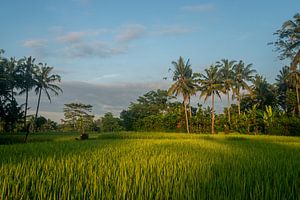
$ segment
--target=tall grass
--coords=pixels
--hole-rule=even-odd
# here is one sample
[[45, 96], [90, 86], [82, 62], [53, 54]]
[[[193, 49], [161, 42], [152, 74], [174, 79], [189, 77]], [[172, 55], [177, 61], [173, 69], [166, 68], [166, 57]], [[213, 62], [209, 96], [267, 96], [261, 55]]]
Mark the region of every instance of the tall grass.
[[75, 141], [70, 139], [63, 141], [38, 142], [26, 144], [0, 145], [0, 199], [153, 199], [300, 199], [300, 138], [284, 137], [252, 136], [207, 136], [159, 133], [120, 133], [118, 134], [105, 134], [96, 139], [85, 141]]

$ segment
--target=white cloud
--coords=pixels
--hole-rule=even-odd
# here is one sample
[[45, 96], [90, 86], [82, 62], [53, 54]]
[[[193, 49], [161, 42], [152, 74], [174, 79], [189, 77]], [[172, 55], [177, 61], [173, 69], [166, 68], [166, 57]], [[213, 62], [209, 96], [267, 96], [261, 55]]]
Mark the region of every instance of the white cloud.
[[130, 24], [132, 25], [127, 25], [121, 28], [121, 29], [118, 35], [116, 36], [116, 40], [120, 42], [126, 42], [134, 40], [142, 37], [145, 33], [145, 26], [138, 24]]
[[74, 58], [79, 57], [79, 58], [86, 57], [99, 57], [103, 58], [108, 57], [115, 55], [122, 54], [126, 52], [126, 49], [122, 47], [112, 47], [107, 44], [108, 43], [102, 42], [82, 42], [80, 43], [76, 43], [65, 47], [64, 51], [64, 55]]
[[210, 3], [206, 3], [208, 4], [198, 4], [185, 6], [181, 8], [181, 10], [189, 12], [206, 12], [215, 10], [215, 5]]
[[70, 32], [64, 35], [60, 35], [62, 36], [57, 37], [57, 39], [59, 42], [72, 43], [79, 42], [83, 39], [81, 38], [87, 33], [83, 32]]
[[23, 42], [23, 46], [30, 48], [38, 48], [45, 47], [47, 45], [48, 41], [45, 39], [29, 39], [31, 40], [26, 40]]
[[93, 39], [97, 38], [95, 37], [101, 34], [107, 33], [110, 31], [107, 29], [97, 29], [93, 30], [77, 31], [73, 31], [62, 34], [55, 39], [59, 42], [66, 43], [73, 43], [80, 42], [88, 37], [90, 37]]

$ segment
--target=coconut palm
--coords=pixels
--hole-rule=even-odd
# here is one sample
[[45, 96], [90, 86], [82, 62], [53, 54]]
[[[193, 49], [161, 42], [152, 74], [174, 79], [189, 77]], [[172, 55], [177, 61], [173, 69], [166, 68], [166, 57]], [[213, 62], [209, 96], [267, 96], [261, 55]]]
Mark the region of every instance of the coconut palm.
[[289, 20], [283, 23], [282, 28], [278, 30], [274, 35], [278, 35], [278, 40], [274, 43], [277, 47], [277, 50], [281, 53], [281, 57], [282, 59], [287, 58], [291, 58], [292, 60], [290, 68], [292, 75], [291, 75], [295, 80], [296, 84], [296, 88], [295, 86], [297, 100], [298, 114], [300, 117], [300, 105], [299, 84], [299, 75], [298, 66], [300, 62], [300, 13], [298, 13], [294, 15], [292, 20]]
[[199, 85], [200, 83], [200, 89], [201, 95], [200, 93], [200, 98], [204, 97], [204, 101], [205, 101], [211, 96], [212, 109], [211, 114], [211, 132], [213, 135], [215, 131], [214, 128], [214, 98], [216, 94], [221, 100], [221, 98], [220, 93], [223, 92], [222, 84], [219, 71], [217, 66], [212, 65], [207, 69], [205, 69], [205, 74], [200, 74]]
[[54, 95], [59, 95], [59, 92], [62, 92], [62, 89], [58, 86], [54, 84], [61, 81], [61, 77], [60, 76], [55, 74], [51, 74], [53, 67], [50, 67], [46, 65], [48, 64], [39, 63], [39, 67], [36, 68], [35, 76], [34, 78], [36, 83], [35, 86], [35, 92], [38, 96], [38, 100], [36, 112], [35, 116], [35, 120], [37, 119], [39, 110], [40, 102], [42, 92], [43, 90], [51, 104], [51, 97], [49, 93], [50, 90]]
[[274, 34], [279, 36], [278, 37], [277, 41], [273, 43], [277, 48], [276, 50], [280, 52], [280, 58], [283, 59], [288, 58], [292, 58], [293, 62], [292, 63], [292, 67], [296, 67], [299, 63], [300, 55], [300, 13], [298, 13], [294, 15], [292, 20], [289, 20], [283, 23], [281, 29], [277, 30]]
[[191, 66], [189, 63], [189, 59], [186, 63], [182, 57], [180, 57], [177, 62], [173, 60], [172, 64], [174, 67], [173, 76], [173, 80], [174, 82], [169, 89], [168, 92], [169, 95], [174, 95], [176, 96], [181, 94], [183, 98], [183, 104], [185, 113], [186, 127], [188, 133], [190, 132], [189, 129], [189, 123], [187, 111], [187, 103], [193, 87], [194, 85], [192, 79], [192, 71]]
[[228, 122], [230, 125], [230, 111], [231, 107], [230, 98], [230, 91], [233, 85], [233, 71], [232, 71], [234, 64], [235, 66], [236, 61], [234, 60], [229, 61], [228, 59], [223, 59], [219, 62], [217, 62], [217, 65], [222, 68], [220, 68], [220, 75], [222, 79], [224, 90], [227, 95], [228, 105], [227, 109], [228, 117]]
[[22, 70], [22, 86], [20, 94], [24, 94], [25, 92], [25, 101], [24, 120], [24, 129], [26, 130], [26, 134], [25, 143], [26, 141], [28, 136], [29, 130], [27, 126], [26, 120], [27, 116], [28, 104], [28, 96], [29, 90], [33, 88], [35, 83], [33, 78], [35, 71], [36, 65], [34, 64], [35, 60], [35, 58], [32, 58], [30, 55], [30, 57], [22, 59], [22, 66], [21, 64]]
[[16, 60], [15, 58], [11, 58], [9, 59], [5, 59], [4, 64], [6, 76], [6, 80], [10, 91], [10, 95], [11, 101], [12, 103], [14, 100], [14, 93], [15, 95], [14, 89], [17, 89], [21, 87], [21, 71], [20, 67], [22, 63], [22, 60]]
[[252, 81], [256, 72], [256, 70], [252, 69], [252, 64], [244, 65], [246, 64], [242, 61], [239, 61], [239, 63], [233, 66], [234, 77], [233, 82], [233, 95], [237, 97], [238, 105], [238, 113], [239, 117], [241, 113], [240, 108], [241, 99], [242, 97], [241, 90], [246, 90], [249, 92], [251, 92], [251, 88], [248, 84], [247, 82]]

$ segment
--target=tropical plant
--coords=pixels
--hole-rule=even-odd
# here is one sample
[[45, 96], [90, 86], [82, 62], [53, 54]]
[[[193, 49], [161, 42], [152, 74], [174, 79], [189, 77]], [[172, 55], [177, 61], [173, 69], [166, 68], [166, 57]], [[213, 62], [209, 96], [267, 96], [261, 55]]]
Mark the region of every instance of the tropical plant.
[[277, 76], [276, 80], [277, 92], [277, 98], [278, 104], [283, 111], [288, 112], [287, 97], [287, 92], [289, 89], [289, 79], [288, 79], [290, 71], [288, 66], [285, 66], [280, 70], [278, 75]]
[[223, 80], [222, 80], [225, 93], [227, 96], [228, 105], [227, 110], [228, 122], [230, 125], [230, 111], [231, 107], [230, 98], [230, 90], [232, 89], [233, 83], [233, 78], [234, 80], [233, 73], [233, 66], [235, 65], [236, 61], [234, 60], [229, 61], [228, 59], [222, 59], [221, 61], [217, 62], [217, 65], [222, 68], [220, 68], [220, 75]]
[[28, 137], [29, 131], [29, 127], [26, 122], [28, 106], [28, 97], [29, 91], [33, 88], [35, 84], [34, 80], [34, 76], [36, 65], [34, 64], [35, 60], [35, 58], [32, 58], [30, 55], [30, 57], [22, 59], [20, 62], [22, 62], [21, 68], [22, 72], [21, 71], [22, 81], [22, 86], [20, 94], [24, 94], [25, 92], [25, 100], [24, 119], [24, 129], [26, 132], [25, 142], [26, 142]]
[[204, 101], [205, 101], [211, 96], [212, 111], [211, 112], [211, 133], [213, 134], [215, 133], [214, 126], [215, 117], [214, 108], [214, 98], [216, 94], [221, 100], [221, 96], [220, 93], [223, 92], [222, 84], [219, 71], [217, 66], [212, 65], [207, 69], [205, 69], [205, 74], [200, 74], [199, 76], [199, 80], [198, 80], [200, 87], [199, 86], [200, 92], [200, 98], [204, 97]]
[[191, 66], [189, 62], [189, 59], [186, 63], [182, 57], [180, 57], [177, 62], [173, 60], [172, 64], [174, 67], [173, 76], [173, 80], [174, 82], [169, 89], [168, 92], [169, 95], [173, 95], [177, 96], [177, 95], [181, 94], [183, 98], [183, 103], [185, 114], [186, 128], [188, 134], [190, 131], [189, 127], [189, 123], [187, 109], [187, 104], [189, 100], [191, 94], [195, 93], [194, 92], [195, 85], [192, 79], [192, 71]]
[[55, 74], [51, 74], [53, 67], [50, 67], [46, 65], [48, 64], [39, 63], [39, 67], [37, 67], [34, 75], [35, 85], [35, 92], [38, 96], [38, 101], [36, 110], [35, 119], [37, 119], [38, 115], [39, 108], [40, 104], [41, 96], [43, 90], [51, 104], [51, 97], [49, 93], [49, 91], [53, 93], [55, 95], [59, 95], [59, 92], [63, 92], [61, 88], [55, 84], [61, 81], [61, 77], [60, 76]]
[[240, 117], [241, 111], [241, 100], [242, 96], [241, 91], [242, 89], [251, 92], [251, 88], [248, 84], [247, 82], [253, 80], [253, 76], [255, 72], [256, 74], [256, 70], [252, 69], [252, 64], [244, 65], [246, 64], [242, 61], [239, 61], [239, 63], [235, 65], [234, 64], [233, 70], [234, 74], [233, 91], [234, 96], [238, 97], [237, 98], [238, 104], [238, 114]]
[[298, 13], [294, 15], [292, 20], [289, 20], [283, 23], [282, 27], [273, 34], [278, 35], [278, 37], [277, 41], [273, 43], [277, 48], [276, 50], [280, 52], [280, 58], [282, 59], [289, 58], [292, 60], [290, 68], [296, 83], [295, 87], [297, 100], [298, 114], [300, 117], [300, 102], [299, 87], [300, 89], [299, 82], [299, 70], [297, 69], [300, 62], [300, 13]]

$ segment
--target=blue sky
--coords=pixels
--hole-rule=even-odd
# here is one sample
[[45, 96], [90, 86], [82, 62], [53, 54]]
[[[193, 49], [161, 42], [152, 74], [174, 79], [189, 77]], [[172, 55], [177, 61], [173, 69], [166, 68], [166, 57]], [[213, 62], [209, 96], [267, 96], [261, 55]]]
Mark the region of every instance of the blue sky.
[[[75, 100], [93, 104], [97, 114], [101, 115], [108, 111], [116, 113], [128, 106], [130, 102], [150, 89], [167, 88], [169, 83], [161, 79], [166, 76], [170, 76], [168, 69], [172, 60], [176, 60], [180, 56], [191, 59], [192, 67], [195, 72], [201, 72], [207, 66], [223, 58], [243, 60], [247, 63], [253, 63], [254, 68], [272, 83], [285, 62], [279, 61], [273, 47], [266, 44], [275, 40], [273, 34], [281, 25], [285, 21], [292, 18], [295, 13], [299, 12], [299, 1], [295, 0], [285, 1], [232, 0], [206, 1], [188, 1], [170, 0], [160, 1], [154, 0], [150, 1], [132, 0], [125, 1], [69, 0], [51, 0], [46, 1], [30, 0], [23, 1], [11, 0], [1, 1], [0, 15], [1, 23], [0, 48], [6, 50], [6, 57], [14, 56], [19, 57], [32, 55], [37, 58], [38, 62], [45, 62], [55, 67], [57, 73], [61, 74], [65, 93], [56, 99], [61, 103], [49, 105], [45, 98], [41, 108], [45, 112], [61, 112], [64, 103]], [[103, 94], [92, 98], [82, 99], [82, 96], [95, 95], [98, 90], [105, 91], [111, 87], [121, 94], [120, 98], [124, 97], [124, 102], [116, 104], [103, 101], [102, 96], [111, 94]], [[76, 88], [84, 86], [89, 85], [84, 91], [75, 92]], [[126, 92], [133, 95], [129, 97]]]

